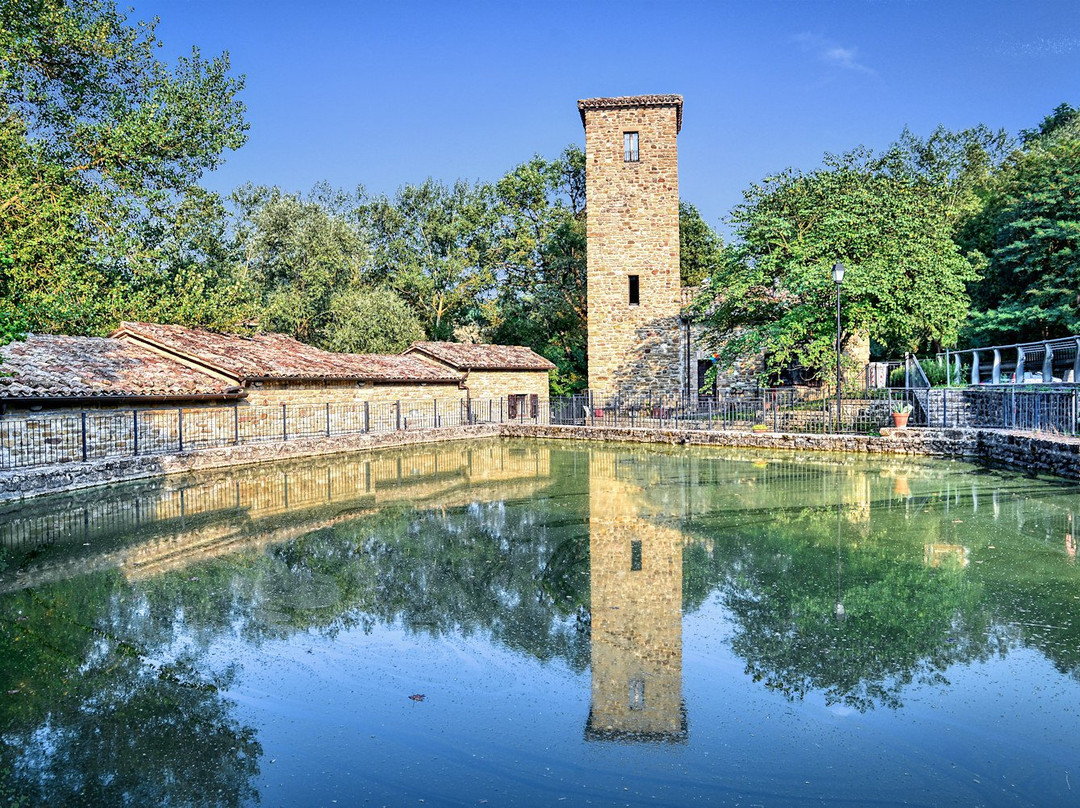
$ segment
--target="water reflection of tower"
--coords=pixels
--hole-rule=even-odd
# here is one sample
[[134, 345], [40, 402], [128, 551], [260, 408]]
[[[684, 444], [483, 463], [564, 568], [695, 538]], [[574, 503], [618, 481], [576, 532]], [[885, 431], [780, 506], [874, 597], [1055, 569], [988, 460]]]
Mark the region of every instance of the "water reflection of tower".
[[641, 486], [617, 479], [615, 471], [616, 454], [598, 450], [590, 455], [590, 524], [592, 700], [585, 732], [586, 740], [655, 741], [678, 742], [687, 740], [687, 722], [681, 687], [682, 643], [682, 562], [683, 534], [650, 518]]

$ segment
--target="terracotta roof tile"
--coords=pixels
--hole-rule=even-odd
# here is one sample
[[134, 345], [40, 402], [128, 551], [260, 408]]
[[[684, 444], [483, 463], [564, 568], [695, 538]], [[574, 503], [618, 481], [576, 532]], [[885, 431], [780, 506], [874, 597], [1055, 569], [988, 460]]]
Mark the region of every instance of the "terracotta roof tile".
[[516, 370], [547, 371], [553, 369], [555, 365], [527, 347], [455, 343], [451, 342], [416, 342], [410, 348], [408, 353], [422, 353], [459, 370]]
[[225, 334], [204, 329], [170, 325], [124, 322], [112, 337], [142, 341], [243, 381], [252, 380], [341, 380], [400, 382], [458, 382], [457, 376], [412, 357], [337, 353], [322, 350], [281, 334], [257, 333], [250, 335]]
[[681, 132], [683, 107], [683, 99], [681, 95], [668, 94], [666, 95], [648, 95], [583, 99], [578, 101], [578, 106], [583, 126], [585, 122], [585, 110], [602, 109], [621, 109], [666, 106], [676, 106], [676, 132]]
[[109, 338], [76, 337], [28, 334], [25, 341], [14, 342], [0, 348], [0, 399], [113, 398], [216, 396], [236, 396], [240, 391], [233, 384], [179, 364], [140, 346]]

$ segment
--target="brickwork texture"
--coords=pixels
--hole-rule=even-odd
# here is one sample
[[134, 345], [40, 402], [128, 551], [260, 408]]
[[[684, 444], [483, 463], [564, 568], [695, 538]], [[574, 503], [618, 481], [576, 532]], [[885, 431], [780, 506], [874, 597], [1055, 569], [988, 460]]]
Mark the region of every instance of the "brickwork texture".
[[[669, 393], [683, 388], [680, 306], [677, 139], [682, 103], [680, 96], [652, 96], [617, 99], [591, 99], [579, 103], [586, 131], [588, 352], [589, 388], [594, 395], [606, 398], [622, 394]], [[638, 161], [624, 160], [624, 134], [638, 133]], [[638, 277], [638, 303], [630, 303], [630, 276]]]

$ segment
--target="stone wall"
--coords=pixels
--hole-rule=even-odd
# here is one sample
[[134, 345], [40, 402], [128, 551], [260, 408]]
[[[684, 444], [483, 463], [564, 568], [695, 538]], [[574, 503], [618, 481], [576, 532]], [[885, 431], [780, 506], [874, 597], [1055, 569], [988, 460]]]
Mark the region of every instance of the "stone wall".
[[[585, 109], [586, 153], [588, 270], [587, 276], [589, 389], [596, 397], [607, 398], [628, 392], [666, 394], [683, 389], [680, 302], [677, 148], [678, 110], [673, 104], [654, 106], [624, 106], [620, 108]], [[623, 133], [638, 132], [640, 161], [624, 162]], [[629, 304], [629, 276], [639, 278], [639, 304]]]
[[30, 468], [0, 471], [0, 500], [17, 499], [96, 486], [208, 469], [226, 468], [305, 457], [312, 457], [373, 449], [495, 436], [500, 428], [494, 424], [460, 426], [376, 434], [352, 434], [250, 444], [153, 456], [111, 457]]
[[465, 391], [456, 383], [430, 384], [390, 384], [363, 382], [312, 381], [308, 383], [286, 382], [254, 382], [247, 390], [246, 405], [254, 407], [288, 404], [360, 403], [393, 403], [397, 401], [426, 400], [436, 399], [443, 403], [455, 403], [465, 398]]
[[549, 397], [549, 375], [547, 371], [469, 371], [465, 383], [470, 398], [474, 400], [503, 399], [512, 394], [517, 395], [536, 396], [545, 403]]
[[[17, 413], [0, 417], [0, 468], [26, 467], [116, 457], [169, 454], [199, 449], [360, 433], [380, 433], [447, 427], [482, 422], [508, 421], [512, 412], [507, 397], [466, 400], [455, 385], [453, 395], [425, 399], [393, 398], [415, 390], [402, 386], [375, 387], [382, 394], [377, 401], [327, 401], [315, 403], [282, 403], [257, 406], [241, 401], [230, 405], [134, 409], [121, 407]], [[521, 422], [547, 422], [550, 409], [545, 390], [543, 397], [536, 396], [535, 417], [532, 399], [527, 398], [514, 417]]]

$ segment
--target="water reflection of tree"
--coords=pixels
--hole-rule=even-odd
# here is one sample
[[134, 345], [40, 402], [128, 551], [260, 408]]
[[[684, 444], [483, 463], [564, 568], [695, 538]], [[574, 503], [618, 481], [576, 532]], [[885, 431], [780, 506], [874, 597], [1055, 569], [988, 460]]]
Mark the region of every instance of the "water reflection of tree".
[[[746, 661], [746, 671], [753, 679], [793, 699], [820, 690], [828, 703], [866, 710], [876, 706], [900, 707], [903, 690], [912, 683], [945, 683], [943, 672], [953, 663], [987, 657], [988, 618], [981, 605], [981, 588], [954, 567], [926, 568], [922, 549], [927, 531], [934, 532], [936, 523], [928, 517], [898, 538], [888, 525], [850, 525], [844, 517], [849, 536], [841, 544], [843, 618], [836, 617], [838, 556], [835, 510], [827, 508], [775, 509], [767, 527], [749, 518], [745, 527], [722, 526], [723, 541], [713, 540], [712, 559], [701, 544], [686, 550], [688, 587], [699, 592], [715, 588], [734, 618], [733, 650]], [[697, 527], [715, 536], [706, 519]]]
[[210, 677], [181, 662], [155, 665], [146, 649], [113, 633], [107, 614], [111, 604], [126, 600], [131, 593], [118, 575], [99, 576], [8, 596], [0, 604], [0, 684], [5, 692], [5, 723], [0, 734], [0, 796], [25, 804], [58, 805], [240, 805], [259, 798], [253, 783], [261, 750], [252, 728], [242, 726], [232, 714], [233, 705], [220, 694], [228, 679]]

